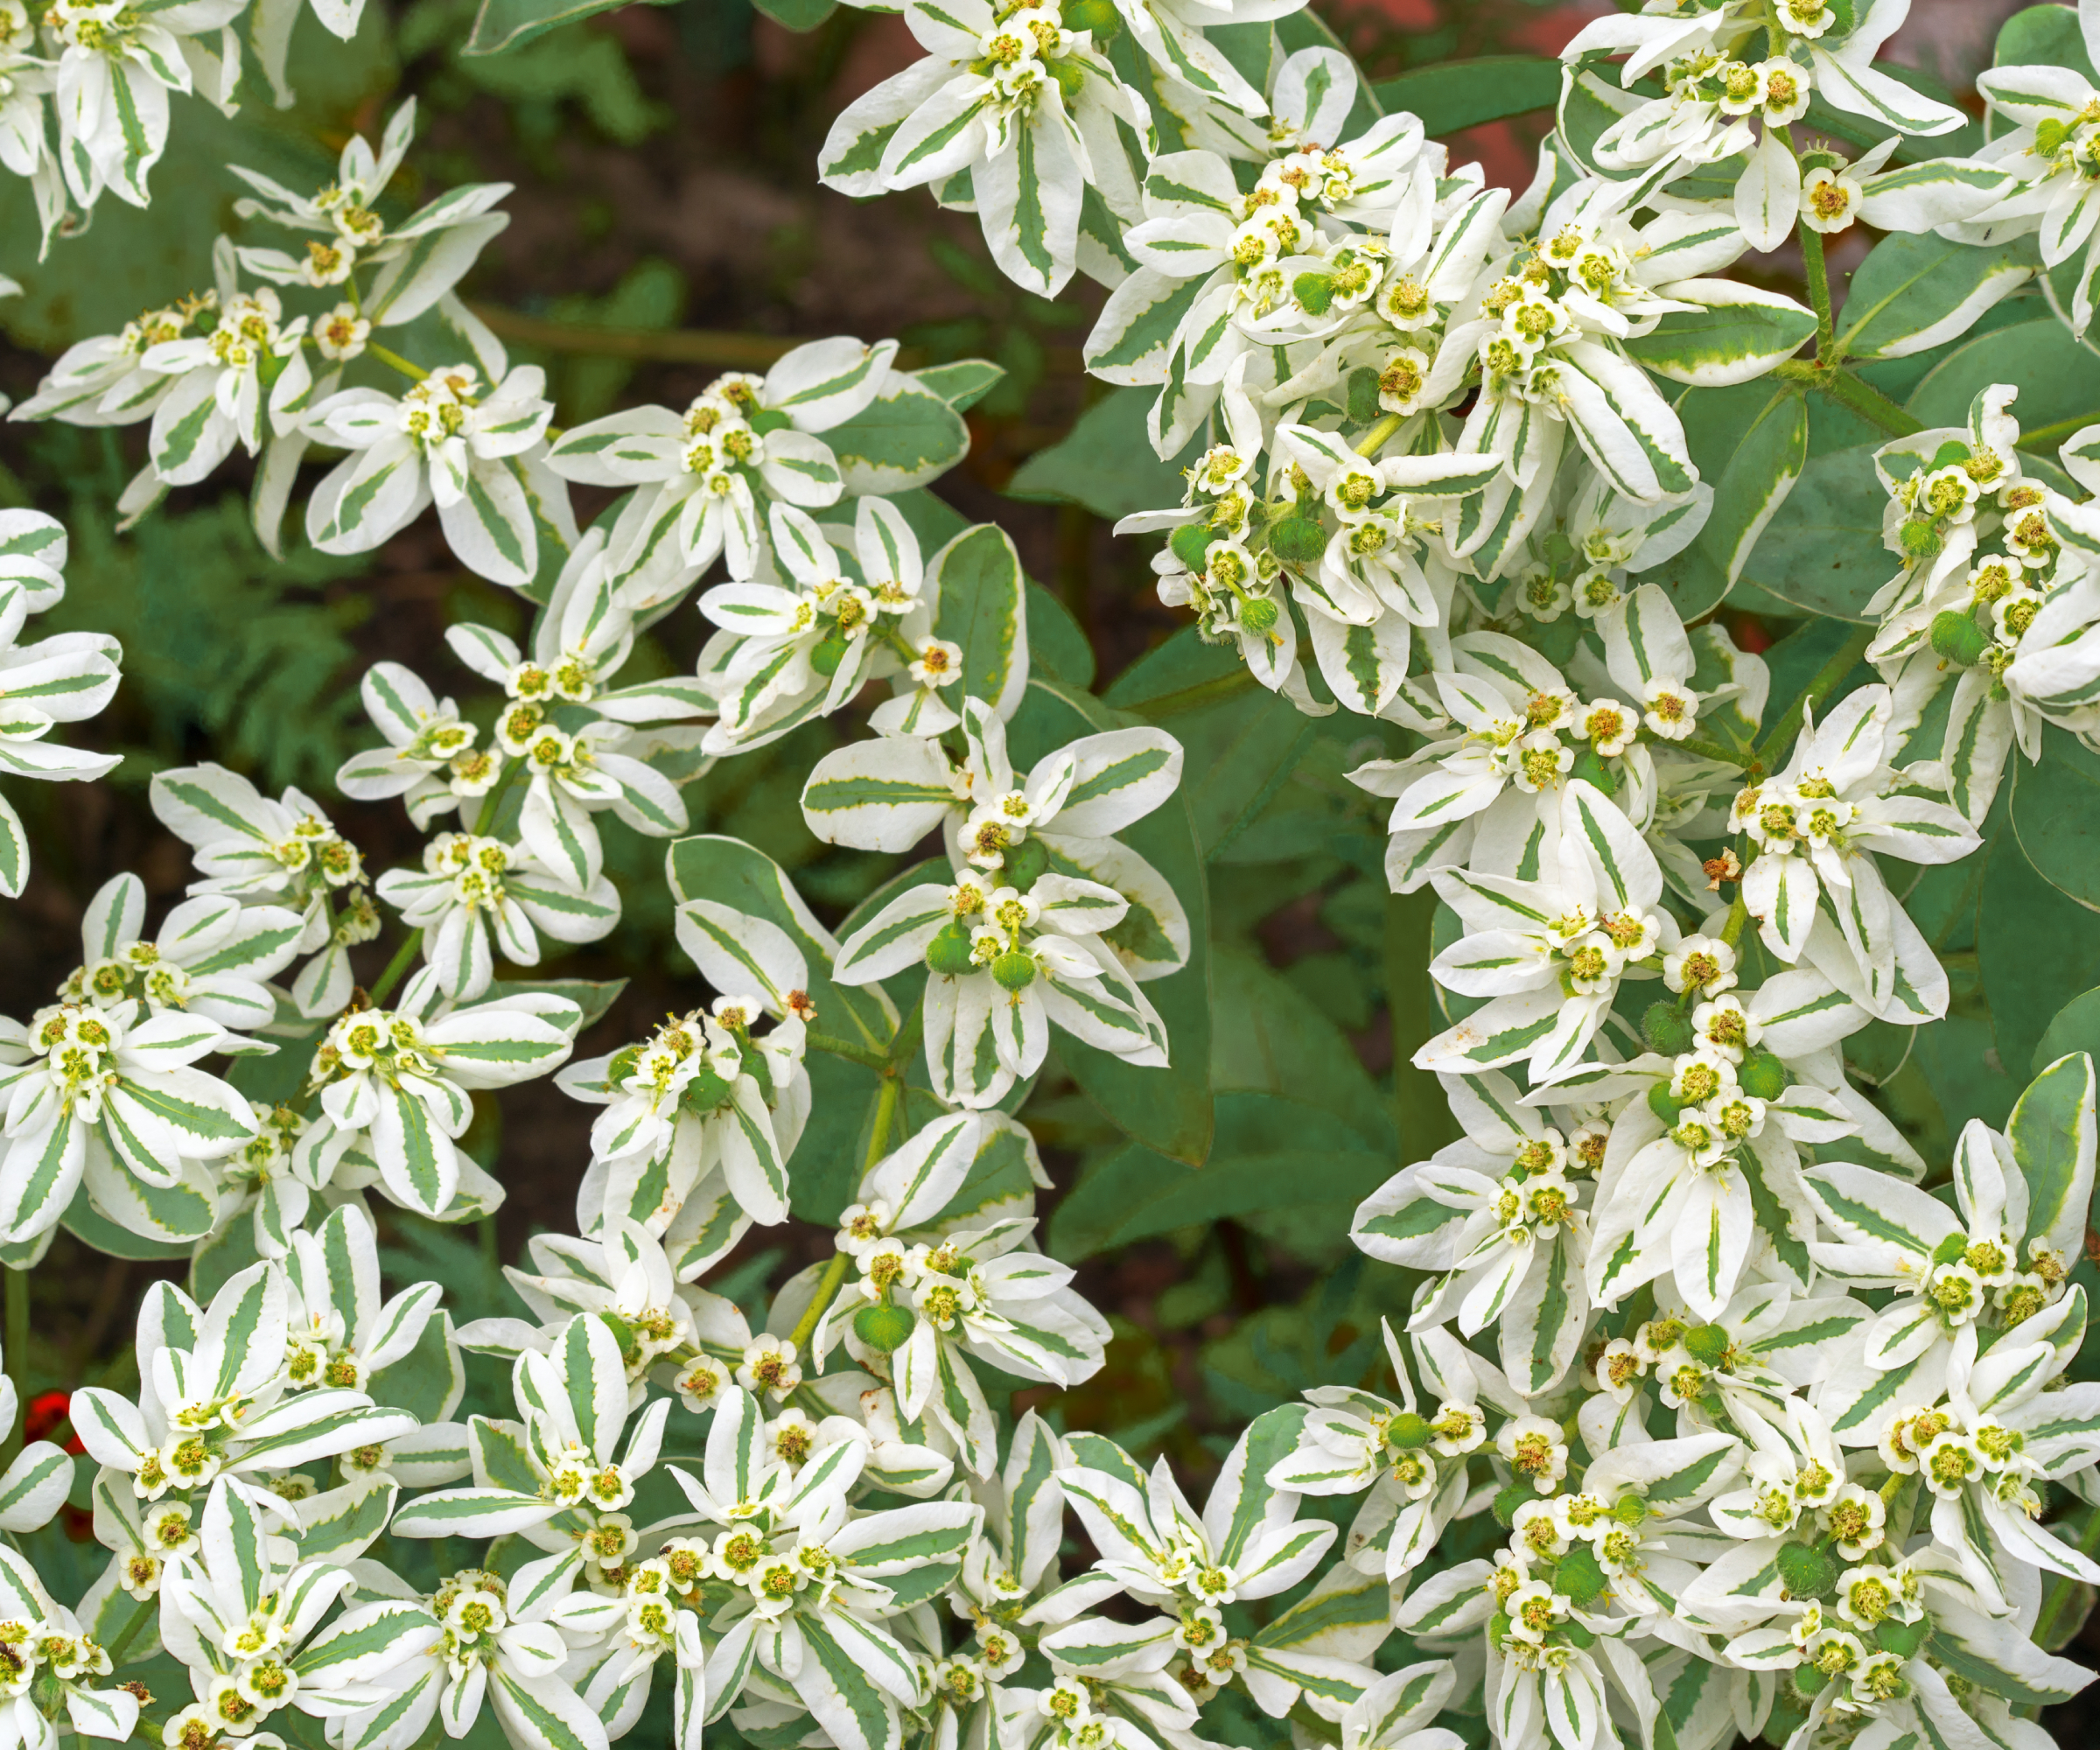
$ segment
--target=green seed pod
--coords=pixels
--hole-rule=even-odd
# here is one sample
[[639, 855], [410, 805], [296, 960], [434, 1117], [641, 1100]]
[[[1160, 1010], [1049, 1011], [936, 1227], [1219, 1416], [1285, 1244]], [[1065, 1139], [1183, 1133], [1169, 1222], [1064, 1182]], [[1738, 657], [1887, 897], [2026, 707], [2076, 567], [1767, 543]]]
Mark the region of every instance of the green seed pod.
[[1594, 1644], [1595, 1636], [1578, 1621], [1571, 1620], [1561, 1626], [1560, 1631], [1569, 1642], [1578, 1648], [1586, 1649]]
[[1725, 1328], [1718, 1325], [1704, 1325], [1692, 1327], [1685, 1333], [1683, 1340], [1685, 1348], [1697, 1361], [1708, 1367], [1716, 1366], [1723, 1360], [1730, 1346], [1730, 1338]]
[[2071, 122], [2048, 116], [2036, 123], [2034, 150], [2040, 157], [2052, 158], [2060, 150], [2069, 136], [2074, 125]]
[[1265, 634], [1274, 627], [1279, 617], [1279, 609], [1273, 601], [1260, 597], [1242, 602], [1239, 614], [1240, 625], [1248, 631], [1257, 634]]
[[1040, 840], [1031, 837], [1006, 849], [999, 875], [999, 880], [1022, 892], [1028, 892], [1039, 878], [1048, 871], [1049, 852]]
[[1757, 1099], [1769, 1101], [1780, 1097], [1792, 1083], [1793, 1078], [1780, 1058], [1771, 1052], [1760, 1049], [1749, 1054], [1739, 1069], [1738, 1081], [1744, 1092]]
[[1416, 1450], [1426, 1445], [1433, 1432], [1426, 1418], [1413, 1411], [1402, 1411], [1388, 1424], [1384, 1437], [1387, 1445], [1396, 1450]]
[[925, 957], [928, 970], [938, 976], [956, 976], [969, 973], [975, 966], [970, 933], [960, 922], [951, 920], [928, 942]]
[[1929, 1634], [1931, 1627], [1929, 1620], [1922, 1618], [1914, 1622], [1904, 1622], [1889, 1616], [1876, 1626], [1875, 1640], [1884, 1650], [1907, 1657], [1917, 1652]]
[[753, 432], [762, 436], [788, 429], [793, 423], [789, 414], [780, 410], [760, 408], [753, 410], [747, 422]]
[[1497, 1522], [1507, 1530], [1513, 1525], [1516, 1509], [1528, 1501], [1537, 1499], [1536, 1492], [1529, 1483], [1519, 1480], [1502, 1488], [1493, 1499], [1491, 1510]]
[[1817, 1665], [1804, 1663], [1796, 1669], [1793, 1675], [1795, 1689], [1803, 1697], [1811, 1698], [1819, 1694], [1830, 1682], [1830, 1676]]
[[1034, 981], [1037, 970], [1035, 962], [1026, 952], [1011, 950], [998, 956], [992, 962], [991, 970], [996, 982], [1005, 990], [1017, 994], [1025, 990]]
[[853, 1317], [854, 1334], [865, 1347], [880, 1354], [892, 1354], [909, 1340], [917, 1321], [912, 1309], [886, 1301], [862, 1307]]
[[1949, 1265], [1960, 1261], [1967, 1249], [1968, 1242], [1966, 1234], [1957, 1232], [1948, 1236], [1938, 1243], [1932, 1255], [1932, 1263], [1937, 1265]]
[[1973, 453], [1969, 444], [1960, 440], [1950, 439], [1942, 443], [1936, 450], [1928, 466], [1932, 472], [1968, 461]]
[[1200, 573], [1205, 568], [1207, 550], [1213, 538], [1208, 524], [1200, 522], [1181, 525], [1173, 529], [1168, 545], [1177, 559], [1192, 573]]
[[1577, 1542], [1558, 1564], [1551, 1584], [1555, 1591], [1565, 1594], [1573, 1606], [1581, 1610], [1592, 1605], [1605, 1591], [1607, 1580], [1592, 1546], [1586, 1542]]
[[1310, 314], [1317, 317], [1325, 314], [1333, 303], [1334, 282], [1330, 275], [1309, 271], [1297, 276], [1292, 284], [1292, 292], [1298, 304]]
[[849, 649], [849, 640], [835, 633], [820, 641], [811, 651], [809, 656], [810, 666], [817, 674], [829, 677], [836, 674]]
[[1667, 1126], [1674, 1126], [1684, 1108], [1684, 1103], [1671, 1094], [1667, 1082], [1658, 1082], [1650, 1088], [1647, 1098], [1647, 1103], [1653, 1113]]
[[1920, 518], [1904, 522], [1900, 534], [1900, 542], [1906, 556], [1914, 560], [1927, 558], [1937, 554], [1943, 544], [1941, 535], [1929, 520]]
[[1827, 1552], [1801, 1543], [1788, 1543], [1779, 1551], [1774, 1563], [1788, 1595], [1796, 1599], [1824, 1599], [1834, 1593], [1838, 1571]]
[[1642, 1017], [1641, 1029], [1643, 1039], [1652, 1051], [1662, 1055], [1673, 1057], [1690, 1052], [1693, 1043], [1693, 1031], [1688, 1017], [1670, 1000], [1658, 1000], [1649, 1005]]
[[1314, 515], [1297, 514], [1279, 520], [1269, 530], [1269, 548], [1280, 559], [1291, 564], [1309, 564], [1317, 562], [1326, 550], [1329, 536]]
[[1048, 62], [1046, 70], [1059, 86], [1068, 102], [1076, 99], [1080, 95], [1087, 76], [1087, 68], [1079, 61], [1073, 59], [1060, 59]]
[[1988, 643], [1987, 636], [1970, 614], [1948, 609], [1936, 615], [1930, 626], [1929, 639], [1932, 648], [1949, 662], [1963, 668], [1975, 667], [1981, 660]]

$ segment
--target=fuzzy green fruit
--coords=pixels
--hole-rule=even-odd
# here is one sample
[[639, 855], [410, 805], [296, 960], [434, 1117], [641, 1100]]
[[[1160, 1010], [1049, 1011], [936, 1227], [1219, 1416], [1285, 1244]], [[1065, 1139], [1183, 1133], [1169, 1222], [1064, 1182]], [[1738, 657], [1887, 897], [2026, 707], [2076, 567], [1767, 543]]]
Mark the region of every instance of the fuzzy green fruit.
[[915, 1315], [910, 1308], [886, 1302], [862, 1307], [854, 1316], [853, 1326], [856, 1337], [869, 1349], [886, 1354], [892, 1353], [909, 1340], [916, 1324]]

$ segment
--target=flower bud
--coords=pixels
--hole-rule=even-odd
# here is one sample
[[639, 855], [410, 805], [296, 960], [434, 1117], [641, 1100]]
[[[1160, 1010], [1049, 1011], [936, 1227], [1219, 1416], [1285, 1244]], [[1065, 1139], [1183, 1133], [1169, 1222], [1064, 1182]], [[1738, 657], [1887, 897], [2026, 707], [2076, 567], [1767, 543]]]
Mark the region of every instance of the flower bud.
[[1325, 314], [1331, 305], [1334, 294], [1334, 282], [1331, 275], [1309, 271], [1297, 275], [1292, 283], [1293, 297], [1306, 312], [1316, 317]]
[[1668, 1127], [1674, 1126], [1684, 1108], [1684, 1103], [1671, 1094], [1668, 1082], [1658, 1082], [1650, 1087], [1646, 1101], [1651, 1111]]
[[1255, 634], [1266, 634], [1275, 626], [1279, 617], [1279, 610], [1275, 603], [1265, 598], [1256, 598], [1244, 602], [1240, 609], [1239, 620], [1243, 629]]
[[1916, 518], [1905, 522], [1900, 532], [1900, 543], [1906, 556], [1913, 561], [1931, 557], [1939, 552], [1942, 544], [1942, 538], [1929, 519]]
[[1606, 1589], [1606, 1578], [1592, 1546], [1586, 1542], [1578, 1542], [1558, 1563], [1552, 1582], [1554, 1590], [1565, 1595], [1576, 1609], [1586, 1608], [1597, 1600]]
[[1683, 1340], [1685, 1348], [1697, 1361], [1708, 1367], [1717, 1366], [1726, 1355], [1730, 1345], [1730, 1338], [1725, 1327], [1712, 1324], [1695, 1326], [1685, 1332]]

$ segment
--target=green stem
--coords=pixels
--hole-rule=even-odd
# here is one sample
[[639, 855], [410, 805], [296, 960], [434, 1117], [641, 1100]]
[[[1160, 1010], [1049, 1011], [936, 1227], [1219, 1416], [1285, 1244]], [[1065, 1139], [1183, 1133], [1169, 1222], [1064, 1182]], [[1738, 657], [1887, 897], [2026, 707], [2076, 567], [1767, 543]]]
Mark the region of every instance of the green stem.
[[1700, 737], [1687, 737], [1668, 744], [1681, 751], [1734, 766], [1747, 770], [1754, 762], [1754, 757], [1749, 753], [1728, 747], [1717, 741]]
[[2016, 444], [2019, 449], [2052, 456], [2062, 443], [2079, 431], [2100, 421], [2100, 411], [2052, 423], [2022, 433]]
[[1872, 626], [1858, 626], [1838, 650], [1819, 669], [1774, 728], [1756, 750], [1755, 760], [1765, 770], [1775, 769], [1779, 755], [1790, 746], [1810, 710], [1820, 704], [1824, 697], [1846, 677], [1862, 658], [1875, 632]]
[[31, 1326], [30, 1284], [27, 1269], [8, 1268], [5, 1272], [4, 1301], [4, 1341], [6, 1374], [16, 1392], [17, 1408], [14, 1420], [5, 1431], [4, 1445], [0, 1445], [0, 1456], [10, 1463], [23, 1446], [28, 1402], [27, 1363]]
[[1796, 228], [1807, 275], [1808, 289], [1816, 318], [1816, 357], [1820, 360], [1830, 360], [1835, 351], [1833, 312], [1822, 235], [1802, 221]]
[[368, 994], [374, 1007], [382, 1006], [406, 973], [421, 947], [424, 933], [419, 928], [404, 939], [391, 960]]
[[1822, 391], [1892, 437], [1908, 436], [1924, 429], [1922, 423], [1908, 413], [1902, 407], [1856, 376], [1835, 365], [1786, 359], [1775, 368], [1774, 374], [1783, 380], [1802, 383]]
[[1746, 904], [1739, 889], [1721, 932], [1721, 940], [1732, 948], [1738, 945], [1744, 932], [1748, 918]]
[[1390, 412], [1382, 417], [1355, 446], [1357, 453], [1368, 458], [1375, 457], [1377, 452], [1399, 429], [1407, 416]]
[[378, 360], [413, 381], [422, 382], [429, 373], [389, 349], [374, 342], [368, 341], [367, 351]]
[[[2080, 1582], [2068, 1576], [2057, 1577], [2040, 1612], [2030, 1640], [2046, 1649], [2056, 1627]], [[2090, 1558], [2100, 1552], [2100, 1508], [2094, 1508], [2090, 1514], [2076, 1546], [2081, 1553]]]
[[884, 1052], [829, 1035], [810, 1032], [804, 1034], [807, 1046], [845, 1058], [878, 1070], [886, 1069], [891, 1060]]

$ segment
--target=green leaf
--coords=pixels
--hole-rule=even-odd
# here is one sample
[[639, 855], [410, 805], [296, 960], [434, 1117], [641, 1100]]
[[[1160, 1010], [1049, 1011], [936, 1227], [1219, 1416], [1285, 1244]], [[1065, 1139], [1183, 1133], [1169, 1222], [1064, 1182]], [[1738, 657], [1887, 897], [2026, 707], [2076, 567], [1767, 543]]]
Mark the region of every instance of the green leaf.
[[1788, 499], [1808, 461], [1810, 420], [1805, 394], [1788, 388], [1771, 395], [1764, 384], [1747, 384], [1725, 389], [1695, 392], [1681, 399], [1677, 409], [1703, 476], [1714, 481], [1714, 506], [1698, 542], [1730, 583], [1741, 575], [1768, 525]]
[[2036, 872], [2061, 892], [2090, 911], [2100, 911], [2100, 759], [2067, 732], [2051, 726], [2043, 729], [2041, 759], [2032, 766], [2018, 757], [2012, 760], [2012, 822], [2020, 846]]
[[[1704, 386], [1722, 386], [1750, 374], [1763, 374], [1779, 360], [1794, 353], [1815, 335], [1815, 313], [1774, 294], [1757, 293], [1754, 289], [1728, 287], [1740, 301], [1717, 302], [1696, 311], [1669, 312], [1661, 317], [1654, 331], [1622, 342], [1624, 351], [1653, 373], [1673, 381]], [[1726, 283], [1715, 283], [1717, 298]]]
[[1988, 248], [1950, 242], [1935, 234], [1899, 233], [1885, 237], [1853, 274], [1844, 309], [1845, 325], [1837, 337], [1841, 354], [1854, 359], [1901, 357], [1942, 343], [1966, 332], [1984, 311], [2025, 285], [2040, 263], [2035, 242], [2030, 235]]
[[1013, 474], [1004, 489], [1008, 496], [1030, 501], [1075, 503], [1105, 520], [1115, 520], [1138, 511], [1170, 508], [1180, 504], [1184, 495], [1183, 470], [1201, 446], [1200, 436], [1174, 461], [1161, 461], [1153, 451], [1146, 430], [1146, 416], [1155, 395], [1147, 388], [1116, 388], [1083, 413], [1068, 434], [1059, 442], [1030, 456]]
[[1392, 1154], [1373, 1149], [1356, 1129], [1317, 1104], [1257, 1092], [1221, 1091], [1217, 1096], [1218, 1138], [1206, 1164], [1194, 1168], [1133, 1143], [1094, 1163], [1057, 1206], [1047, 1240], [1053, 1254], [1068, 1262], [1184, 1227], [1200, 1227], [1231, 1217], [1292, 1252], [1332, 1252], [1357, 1204], [1392, 1174]]
[[837, 458], [847, 493], [864, 495], [886, 494], [921, 487], [960, 461], [969, 450], [969, 431], [960, 414], [941, 393], [911, 377], [897, 374], [878, 397], [858, 414], [820, 435]]
[[2049, 65], [2066, 68], [2100, 87], [2100, 76], [2087, 52], [2076, 10], [2066, 4], [2034, 4], [2011, 16], [2001, 27], [1995, 42], [1993, 66]]
[[[626, 0], [483, 0], [462, 52], [467, 55], [489, 55], [521, 46], [553, 30], [626, 4]], [[816, 20], [802, 24], [783, 16], [781, 21], [796, 29], [809, 29]], [[786, 11], [804, 10], [794, 0], [784, 0]], [[647, 0], [647, 4], [668, 4], [670, 0]], [[773, 12], [780, 0], [764, 9]]]
[[1182, 787], [1206, 859], [1215, 859], [1259, 816], [1320, 733], [1316, 723], [1253, 681], [1235, 648], [1203, 643], [1194, 627], [1186, 627], [1124, 670], [1102, 695], [1110, 705], [1166, 729], [1183, 743], [1186, 756]]
[[978, 524], [957, 536], [928, 561], [928, 584], [939, 589], [935, 635], [957, 644], [962, 649], [962, 690], [991, 704], [1004, 717], [1014, 710], [1028, 670], [1025, 578], [1012, 540], [994, 524]]
[[2084, 1051], [2100, 1061], [2100, 987], [2082, 993], [2061, 1008], [2050, 1021], [2034, 1054], [2033, 1069], [2035, 1074], [2067, 1054]]
[[[2042, 315], [1971, 337], [1936, 363], [1908, 397], [1905, 409], [1928, 427], [1961, 426], [1975, 396], [1995, 382], [2016, 384], [2020, 393], [2012, 408], [2025, 437], [2046, 427], [2059, 428], [2059, 440], [2082, 425], [2100, 419], [2100, 356], [2072, 341], [2064, 326], [2051, 316]], [[2038, 458], [2052, 468], [2055, 444], [2049, 444], [2047, 458], [2023, 457], [2023, 466], [2031, 468]]]
[[[2012, 834], [2000, 826], [1995, 836], [1985, 824], [1987, 855], [1979, 913], [1978, 949], [1982, 986], [1998, 1064], [2014, 1068], [2031, 1063], [2052, 1017], [2087, 988], [2100, 984], [2100, 934], [2092, 914], [2039, 875]], [[2019, 1090], [2014, 1081], [2006, 1096]]]
[[1481, 123], [1554, 108], [1561, 90], [1561, 63], [1550, 57], [1513, 54], [1434, 63], [1377, 83], [1373, 88], [1384, 112], [1410, 111], [1421, 117], [1426, 134], [1440, 137]]
[[1873, 444], [1863, 444], [1810, 457], [1794, 488], [1774, 514], [1751, 554], [1742, 575], [1746, 581], [1807, 613], [1866, 623], [1866, 603], [1900, 568], [1900, 561], [1882, 545], [1881, 514], [1886, 495], [1873, 468]]

